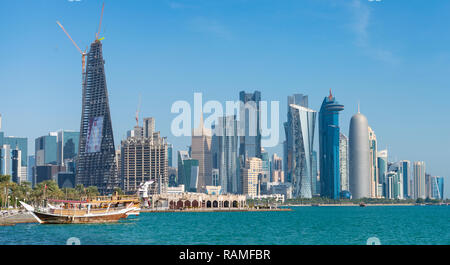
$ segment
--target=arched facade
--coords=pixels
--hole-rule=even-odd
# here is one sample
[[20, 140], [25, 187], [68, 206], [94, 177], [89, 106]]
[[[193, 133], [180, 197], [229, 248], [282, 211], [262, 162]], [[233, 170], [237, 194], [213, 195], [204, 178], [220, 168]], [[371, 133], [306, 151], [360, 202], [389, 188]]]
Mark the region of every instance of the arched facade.
[[151, 196], [150, 200], [154, 202], [150, 204], [153, 208], [162, 208], [174, 210], [183, 209], [200, 209], [204, 208], [213, 209], [238, 209], [247, 207], [245, 195], [236, 195], [232, 194], [220, 195], [214, 195], [199, 193], [175, 193], [173, 194], [157, 194]]

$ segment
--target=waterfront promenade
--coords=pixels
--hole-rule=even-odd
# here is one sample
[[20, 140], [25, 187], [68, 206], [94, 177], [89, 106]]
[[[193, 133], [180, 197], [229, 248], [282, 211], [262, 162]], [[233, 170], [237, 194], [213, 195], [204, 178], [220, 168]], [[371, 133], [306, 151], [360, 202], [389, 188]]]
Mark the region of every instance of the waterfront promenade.
[[13, 225], [20, 223], [37, 223], [36, 219], [29, 213], [25, 210], [5, 210], [0, 212], [0, 226]]

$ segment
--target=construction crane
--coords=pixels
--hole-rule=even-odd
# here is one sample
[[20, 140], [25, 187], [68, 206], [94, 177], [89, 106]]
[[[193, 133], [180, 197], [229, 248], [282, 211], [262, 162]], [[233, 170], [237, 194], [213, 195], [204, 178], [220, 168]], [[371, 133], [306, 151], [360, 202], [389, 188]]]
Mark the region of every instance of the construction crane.
[[102, 21], [104, 8], [104, 4], [103, 2], [102, 9], [100, 19], [98, 31], [96, 34], [96, 41], [100, 41], [101, 40], [105, 38], [98, 39], [100, 38], [99, 37]]
[[141, 94], [139, 94], [139, 99], [137, 108], [135, 117], [136, 121], [136, 126], [139, 126], [139, 115], [141, 107]]
[[[71, 37], [70, 35], [65, 29], [59, 21], [55, 21], [58, 25], [64, 32], [67, 36], [69, 38], [80, 53], [82, 56], [82, 68], [83, 84], [84, 86], [85, 72], [85, 58], [87, 54], [87, 47], [83, 52], [76, 43]], [[98, 38], [100, 33], [101, 26], [104, 8], [104, 4], [103, 2], [102, 8], [99, 26], [98, 31], [96, 34], [96, 38], [95, 41], [100, 41], [104, 39], [105, 38]]]
[[86, 50], [88, 49], [86, 48], [85, 52], [84, 50], [83, 52], [76, 43], [71, 37], [70, 35], [65, 29], [59, 21], [56, 21], [56, 22], [61, 28], [72, 42], [77, 49], [79, 51], [82, 56], [82, 72], [84, 75], [85, 71], [85, 57], [87, 54]]

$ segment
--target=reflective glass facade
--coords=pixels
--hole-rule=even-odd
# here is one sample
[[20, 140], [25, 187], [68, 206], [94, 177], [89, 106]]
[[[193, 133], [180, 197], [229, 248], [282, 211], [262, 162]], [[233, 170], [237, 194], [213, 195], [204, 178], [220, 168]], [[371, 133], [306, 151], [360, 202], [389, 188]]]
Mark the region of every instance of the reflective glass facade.
[[212, 145], [212, 168], [218, 170], [218, 182], [224, 193], [238, 193], [240, 184], [239, 171], [238, 146], [237, 123], [236, 116], [226, 116], [222, 117], [219, 117], [213, 128]]
[[344, 106], [338, 103], [332, 95], [330, 90], [330, 95], [324, 98], [319, 115], [319, 138], [320, 160], [320, 170], [321, 192], [321, 196], [322, 196], [334, 199], [339, 199], [340, 189], [339, 143], [340, 128], [339, 125], [339, 111], [343, 110]]
[[41, 166], [49, 164], [57, 165], [57, 136], [48, 135], [46, 136], [42, 136], [35, 139], [35, 150], [36, 166]]
[[78, 154], [79, 139], [80, 133], [78, 132], [64, 131], [60, 131], [58, 132], [57, 143], [57, 159], [58, 165], [62, 165], [64, 164], [64, 160], [69, 159], [75, 159]]
[[244, 165], [246, 158], [254, 157], [261, 158], [261, 143], [260, 120], [260, 110], [261, 92], [257, 91], [253, 93], [245, 93], [245, 91], [241, 91], [239, 95], [239, 99], [242, 103], [240, 111], [240, 128], [246, 129], [242, 136], [240, 136], [240, 140], [239, 155], [241, 158], [242, 167]]
[[313, 194], [313, 159], [312, 155], [313, 149], [315, 123], [317, 112], [305, 107], [291, 104], [288, 114], [287, 128], [291, 130], [289, 134], [291, 138], [288, 142], [292, 143], [292, 155], [290, 172], [293, 186], [293, 197], [311, 198]]

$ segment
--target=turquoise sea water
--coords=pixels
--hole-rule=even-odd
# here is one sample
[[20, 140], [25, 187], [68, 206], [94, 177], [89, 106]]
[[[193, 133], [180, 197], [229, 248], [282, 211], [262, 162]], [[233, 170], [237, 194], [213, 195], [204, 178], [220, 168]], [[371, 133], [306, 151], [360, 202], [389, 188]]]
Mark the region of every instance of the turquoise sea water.
[[169, 213], [141, 213], [140, 216], [127, 219], [114, 224], [56, 225], [22, 224], [0, 227], [0, 244], [66, 244], [67, 238], [78, 237], [82, 245], [103, 244], [238, 244], [278, 244], [282, 245], [301, 244], [313, 245], [320, 244], [366, 244], [368, 237], [378, 237], [381, 244], [450, 244], [450, 206], [382, 206], [354, 207], [339, 207], [294, 207], [292, 212], [247, 212]]

